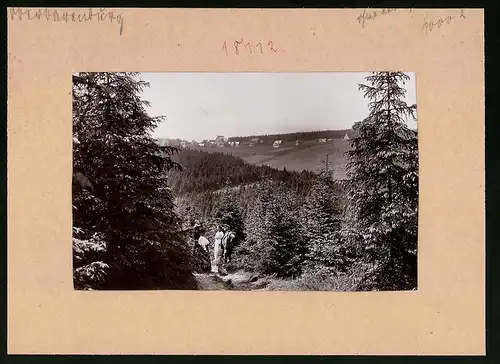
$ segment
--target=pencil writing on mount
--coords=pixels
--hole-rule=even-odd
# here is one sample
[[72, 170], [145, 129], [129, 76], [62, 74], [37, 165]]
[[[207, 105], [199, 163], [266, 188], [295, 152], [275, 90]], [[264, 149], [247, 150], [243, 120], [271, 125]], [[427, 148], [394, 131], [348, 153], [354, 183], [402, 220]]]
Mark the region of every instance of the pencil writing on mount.
[[266, 49], [267, 53], [271, 52], [275, 53], [280, 51], [280, 49], [274, 45], [274, 41], [270, 39], [267, 43], [267, 49], [262, 45], [262, 41], [256, 42], [251, 41], [247, 41], [242, 38], [232, 41], [232, 47], [228, 47], [228, 41], [224, 41], [221, 48], [222, 52], [227, 56], [234, 53], [235, 55], [246, 54], [253, 55], [251, 54], [258, 53], [262, 54], [266, 53], [265, 51]]
[[[444, 18], [440, 17], [435, 20], [426, 20], [422, 26], [421, 30], [425, 31], [426, 36], [427, 35], [435, 29], [439, 29], [443, 27], [445, 25], [451, 24], [453, 20], [457, 18], [458, 17], [451, 15], [449, 15]], [[463, 8], [461, 10], [460, 15], [457, 19], [466, 19]]]
[[11, 8], [9, 11], [11, 20], [20, 20], [39, 21], [73, 23], [79, 23], [91, 21], [117, 23], [120, 27], [119, 34], [122, 35], [123, 31], [124, 20], [121, 14], [118, 14], [112, 11], [106, 11], [106, 8], [99, 8], [98, 11], [92, 8], [89, 8], [84, 11], [70, 11], [52, 10], [48, 8], [40, 9]]

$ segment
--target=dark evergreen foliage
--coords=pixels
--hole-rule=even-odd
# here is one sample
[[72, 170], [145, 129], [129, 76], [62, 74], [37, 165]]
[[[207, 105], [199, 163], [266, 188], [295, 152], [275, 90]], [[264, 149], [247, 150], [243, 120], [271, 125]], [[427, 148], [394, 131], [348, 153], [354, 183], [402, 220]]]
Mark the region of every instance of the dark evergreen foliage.
[[236, 193], [228, 188], [221, 191], [218, 195], [214, 209], [214, 216], [216, 223], [222, 226], [226, 226], [230, 230], [235, 233], [235, 238], [232, 240], [231, 249], [239, 245], [245, 238], [245, 230], [242, 212]]
[[169, 157], [176, 149], [158, 146], [150, 133], [162, 119], [148, 116], [144, 107], [148, 104], [138, 96], [143, 88], [149, 86], [133, 73], [81, 73], [73, 77], [73, 133], [75, 140], [73, 154], [73, 169], [86, 176], [93, 186], [92, 192], [74, 186], [73, 195], [74, 256], [75, 288], [110, 289], [137, 289], [184, 288], [193, 287], [194, 283], [190, 268], [190, 254], [180, 227], [181, 221], [174, 211], [173, 196], [167, 182], [165, 172], [180, 166]]
[[298, 207], [296, 201], [288, 188], [282, 183], [265, 182], [261, 186], [256, 199], [246, 222], [247, 239], [236, 249], [235, 254], [239, 267], [263, 274], [274, 275], [278, 277], [298, 277], [301, 273], [306, 251], [305, 243], [300, 228], [298, 216], [294, 213]]
[[406, 91], [403, 86], [409, 77], [401, 72], [376, 72], [366, 78], [370, 85], [358, 86], [370, 100], [370, 115], [363, 121], [354, 125], [358, 135], [350, 140], [354, 148], [347, 153], [349, 160], [348, 168], [349, 204], [353, 215], [350, 238], [351, 243], [356, 246], [361, 259], [371, 265], [371, 277], [366, 286], [368, 290], [374, 287], [382, 290], [411, 289], [416, 287], [417, 272], [416, 268], [417, 254], [418, 168], [417, 133], [409, 129], [406, 123], [407, 118], [416, 118], [416, 105], [408, 105], [403, 100]]
[[311, 183], [315, 176], [315, 173], [311, 171], [305, 171], [301, 173], [276, 169], [265, 165], [257, 166], [246, 162], [240, 158], [227, 154], [216, 152], [209, 152], [185, 149], [175, 155], [175, 161], [181, 165], [187, 167], [180, 171], [175, 170], [170, 172], [169, 177], [174, 193], [181, 195], [193, 192], [201, 192], [218, 190], [227, 187], [232, 187], [251, 184], [268, 179], [278, 181], [283, 181], [289, 186], [305, 195], [310, 187]]
[[314, 273], [336, 274], [345, 270], [348, 263], [346, 259], [344, 248], [341, 241], [339, 231], [341, 229], [342, 217], [342, 190], [333, 178], [333, 171], [328, 159], [328, 155], [325, 155], [324, 165], [310, 193], [306, 199], [304, 208], [302, 210], [302, 218], [305, 238], [307, 243], [307, 250], [305, 266], [307, 272]]

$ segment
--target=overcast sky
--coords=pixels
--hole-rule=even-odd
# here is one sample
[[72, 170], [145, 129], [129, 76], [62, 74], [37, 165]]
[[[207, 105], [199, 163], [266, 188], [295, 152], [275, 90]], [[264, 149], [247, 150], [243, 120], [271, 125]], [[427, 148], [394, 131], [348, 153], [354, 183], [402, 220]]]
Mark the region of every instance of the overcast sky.
[[[328, 72], [300, 73], [142, 73], [141, 78], [150, 83], [150, 88], [144, 89], [143, 98], [151, 102], [151, 106], [148, 110], [151, 116], [165, 115], [166, 119], [154, 132], [154, 137], [179, 138], [190, 140], [214, 139], [217, 135], [237, 136], [348, 128], [368, 115], [368, 101], [358, 89], [358, 83], [364, 83], [367, 73]], [[407, 73], [412, 78], [406, 85], [407, 90], [406, 99], [408, 104], [416, 103], [415, 73]], [[416, 128], [416, 122], [410, 122], [409, 127]]]

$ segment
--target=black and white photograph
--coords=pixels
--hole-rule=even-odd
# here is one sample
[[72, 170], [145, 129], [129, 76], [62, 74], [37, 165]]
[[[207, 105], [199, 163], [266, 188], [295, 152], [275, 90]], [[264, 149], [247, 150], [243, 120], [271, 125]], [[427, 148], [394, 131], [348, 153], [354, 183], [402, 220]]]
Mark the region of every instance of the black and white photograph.
[[193, 72], [79, 72], [72, 75], [73, 160], [72, 191], [72, 255], [74, 290], [324, 291], [340, 292], [417, 290], [419, 172], [416, 83], [415, 73], [399, 71], [307, 73], [253, 72], [229, 73]]

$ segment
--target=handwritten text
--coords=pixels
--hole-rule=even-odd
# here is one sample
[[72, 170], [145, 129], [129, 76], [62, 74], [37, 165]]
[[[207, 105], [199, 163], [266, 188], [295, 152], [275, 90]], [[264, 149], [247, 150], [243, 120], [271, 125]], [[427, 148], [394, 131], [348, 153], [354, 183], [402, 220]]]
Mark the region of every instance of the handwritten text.
[[[436, 19], [430, 19], [426, 18], [422, 26], [421, 25], [421, 29], [427, 35], [434, 30], [441, 28], [445, 25], [447, 25], [459, 19], [466, 19], [466, 16], [463, 9], [461, 9], [459, 17], [458, 14], [449, 14], [445, 17], [439, 17]], [[365, 28], [368, 22], [381, 17], [392, 13], [396, 11], [400, 12], [400, 11], [404, 9], [388, 8], [387, 9], [377, 10], [365, 10], [360, 14], [356, 18], [358, 24]], [[413, 8], [407, 9], [409, 13], [412, 13]]]
[[106, 11], [105, 7], [98, 10], [90, 8], [85, 11], [75, 12], [55, 10], [52, 10], [48, 8], [40, 9], [9, 8], [11, 20], [31, 20], [29, 21], [37, 20], [57, 22], [63, 22], [67, 23], [71, 22], [75, 23], [79, 23], [91, 21], [103, 22], [107, 21], [112, 23], [115, 22], [120, 26], [120, 36], [123, 32], [123, 25], [124, 21], [122, 16], [111, 11]]
[[234, 52], [234, 54], [239, 55], [243, 52], [250, 54], [256, 53], [263, 54], [266, 52], [271, 52], [275, 53], [278, 52], [278, 48], [275, 46], [271, 40], [267, 42], [267, 46], [262, 44], [262, 42], [254, 43], [244, 41], [243, 38], [236, 40], [229, 46], [227, 41], [224, 41], [222, 47], [222, 51], [227, 55]]
[[[393, 8], [385, 8], [380, 11], [370, 10], [371, 11], [363, 10], [363, 12], [356, 19], [359, 25], [360, 24], [364, 29], [366, 24], [369, 20], [372, 20], [382, 16], [390, 14], [399, 9]], [[409, 9], [409, 12], [412, 12], [413, 9]]]
[[[428, 33], [433, 31], [433, 29], [438, 29], [442, 27], [444, 25], [450, 24], [456, 17], [456, 16], [449, 15], [444, 18], [440, 17], [435, 20], [426, 20], [423, 25], [422, 28], [426, 35], [428, 35]], [[461, 13], [459, 19], [466, 19], [464, 12], [464, 10], [461, 10]]]

